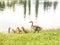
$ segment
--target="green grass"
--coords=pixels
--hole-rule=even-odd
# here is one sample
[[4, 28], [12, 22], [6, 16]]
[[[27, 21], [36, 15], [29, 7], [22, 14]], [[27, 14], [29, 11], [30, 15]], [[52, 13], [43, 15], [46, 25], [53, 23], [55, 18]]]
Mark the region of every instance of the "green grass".
[[0, 45], [60, 45], [60, 29], [50, 29], [52, 30], [41, 31], [38, 33], [32, 33], [20, 34], [8, 34], [0, 33]]

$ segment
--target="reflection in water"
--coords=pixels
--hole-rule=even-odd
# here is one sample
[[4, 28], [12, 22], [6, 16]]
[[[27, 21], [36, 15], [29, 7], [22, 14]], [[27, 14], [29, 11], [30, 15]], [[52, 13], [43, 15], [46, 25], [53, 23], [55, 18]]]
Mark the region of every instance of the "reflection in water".
[[28, 0], [28, 4], [29, 10], [29, 17], [31, 13], [31, 0]]
[[[0, 10], [1, 10], [5, 9], [6, 5], [14, 10], [12, 11], [15, 11], [15, 5], [17, 4], [24, 5], [24, 19], [26, 16], [26, 11], [27, 13], [26, 9], [27, 11], [26, 7], [27, 9], [27, 4], [28, 4], [28, 9], [29, 7], [28, 11], [29, 9], [29, 16], [31, 12], [30, 13], [31, 7], [32, 3], [31, 5], [31, 0], [23, 0], [25, 1], [21, 0], [14, 0], [10, 1], [8, 0], [5, 4], [5, 1], [0, 1]], [[50, 9], [50, 6], [51, 8], [53, 4], [54, 8], [54, 11], [56, 9], [58, 2], [56, 1], [52, 2], [48, 1], [45, 1], [41, 3], [44, 5], [44, 10], [46, 10]], [[42, 5], [40, 3], [42, 2], [40, 0], [36, 0], [35, 3], [36, 7], [35, 5], [35, 12], [36, 16], [34, 17], [38, 17], [38, 9], [39, 5]], [[39, 3], [39, 1], [40, 1], [40, 2]], [[28, 2], [28, 3], [27, 3], [27, 2]]]
[[44, 10], [48, 10], [52, 5], [52, 2], [44, 2]]
[[3, 11], [5, 7], [5, 2], [3, 1], [1, 2], [0, 3], [0, 10]]
[[56, 0], [53, 5], [54, 5], [54, 11], [56, 9], [58, 2]]
[[38, 10], [39, 4], [39, 0], [36, 0], [36, 8], [35, 6], [36, 12], [36, 19], [38, 16]]
[[26, 0], [24, 0], [24, 19], [26, 16], [26, 2], [27, 4]]

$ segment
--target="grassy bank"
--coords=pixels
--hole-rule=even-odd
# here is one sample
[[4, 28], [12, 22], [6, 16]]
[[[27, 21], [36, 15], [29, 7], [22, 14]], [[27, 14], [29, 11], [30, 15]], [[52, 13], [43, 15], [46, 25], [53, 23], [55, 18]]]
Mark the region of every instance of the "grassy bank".
[[48, 30], [45, 31], [41, 31], [38, 33], [32, 33], [20, 34], [6, 34], [0, 33], [0, 45], [60, 45], [60, 29], [55, 30], [53, 29], [51, 30], [46, 31]]

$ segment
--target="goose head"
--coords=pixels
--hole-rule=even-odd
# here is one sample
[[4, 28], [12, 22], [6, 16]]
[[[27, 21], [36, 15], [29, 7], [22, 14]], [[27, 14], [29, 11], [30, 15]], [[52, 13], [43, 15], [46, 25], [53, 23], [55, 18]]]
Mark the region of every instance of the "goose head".
[[31, 23], [31, 28], [33, 25], [33, 21], [28, 22]]

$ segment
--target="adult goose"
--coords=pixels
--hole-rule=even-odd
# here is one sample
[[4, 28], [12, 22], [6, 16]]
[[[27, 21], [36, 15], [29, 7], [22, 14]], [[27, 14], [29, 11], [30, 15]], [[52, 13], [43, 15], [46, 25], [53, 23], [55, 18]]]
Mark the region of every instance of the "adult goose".
[[33, 25], [33, 21], [28, 22], [31, 23], [31, 28], [34, 29], [34, 33], [36, 32], [40, 33], [39, 32], [42, 28], [41, 27], [37, 25]]

